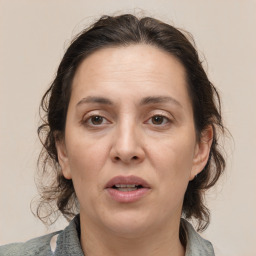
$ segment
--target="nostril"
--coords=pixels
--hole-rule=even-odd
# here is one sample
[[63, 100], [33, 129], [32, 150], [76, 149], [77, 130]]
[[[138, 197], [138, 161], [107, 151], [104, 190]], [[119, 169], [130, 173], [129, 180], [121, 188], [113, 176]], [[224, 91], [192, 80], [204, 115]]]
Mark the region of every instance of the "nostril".
[[138, 156], [134, 156], [130, 158], [128, 156], [127, 160], [126, 158], [118, 157], [120, 156], [115, 156], [114, 159], [114, 161], [118, 161], [116, 162], [120, 161], [124, 161], [125, 162], [134, 160], [138, 160], [140, 158]]

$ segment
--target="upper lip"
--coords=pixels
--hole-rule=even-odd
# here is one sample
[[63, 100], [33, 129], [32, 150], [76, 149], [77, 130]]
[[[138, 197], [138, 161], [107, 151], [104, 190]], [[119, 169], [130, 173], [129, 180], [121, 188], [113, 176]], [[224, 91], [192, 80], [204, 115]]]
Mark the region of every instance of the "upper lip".
[[140, 185], [145, 188], [150, 188], [149, 184], [142, 178], [132, 175], [130, 176], [116, 176], [112, 178], [112, 179], [108, 181], [105, 187], [106, 188], [110, 188], [117, 184], [122, 184], [127, 185], [131, 184]]

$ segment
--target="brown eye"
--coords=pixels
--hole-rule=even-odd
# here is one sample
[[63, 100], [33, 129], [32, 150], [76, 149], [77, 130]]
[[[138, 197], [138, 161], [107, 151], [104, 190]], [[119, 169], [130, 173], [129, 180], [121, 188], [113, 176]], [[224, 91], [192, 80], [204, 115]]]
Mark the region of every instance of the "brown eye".
[[81, 121], [82, 122], [80, 123], [86, 127], [91, 128], [100, 128], [107, 127], [105, 126], [111, 124], [111, 122], [107, 120], [104, 116], [99, 115], [95, 115], [91, 114], [90, 116], [86, 118], [86, 117]]
[[155, 115], [157, 116], [153, 116], [152, 119], [152, 123], [155, 125], [159, 125], [163, 124], [166, 118], [163, 116]]
[[91, 123], [94, 125], [99, 125], [103, 123], [103, 117], [99, 116], [93, 116], [89, 119], [91, 119]]

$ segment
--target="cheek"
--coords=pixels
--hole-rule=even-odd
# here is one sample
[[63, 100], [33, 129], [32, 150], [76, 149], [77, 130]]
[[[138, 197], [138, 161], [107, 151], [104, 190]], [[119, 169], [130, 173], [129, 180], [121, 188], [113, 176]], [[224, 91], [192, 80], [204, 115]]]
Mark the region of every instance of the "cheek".
[[97, 188], [96, 186], [100, 172], [105, 163], [108, 156], [108, 151], [106, 143], [97, 143], [91, 140], [87, 136], [87, 139], [81, 139], [81, 137], [74, 143], [75, 140], [71, 138], [72, 140], [72, 144], [68, 145], [69, 151], [69, 157], [68, 155], [69, 161], [70, 169], [72, 176], [72, 180], [73, 180], [77, 195], [82, 194], [80, 193], [86, 194], [85, 190], [86, 191]]
[[[67, 143], [67, 148], [69, 149], [68, 156], [70, 164], [71, 170], [73, 172], [86, 172], [92, 170], [92, 169], [97, 170], [99, 166], [101, 166], [105, 161], [108, 155], [108, 147], [107, 143], [103, 140], [99, 141], [95, 140], [87, 135], [77, 133], [77, 136], [74, 136], [68, 139]], [[68, 143], [69, 141], [72, 143]]]
[[184, 139], [184, 136], [183, 139], [180, 138], [165, 140], [165, 142], [160, 144], [150, 153], [152, 157], [152, 163], [156, 172], [156, 174], [159, 180], [160, 188], [161, 193], [166, 193], [166, 200], [175, 200], [175, 198], [183, 198], [190, 177], [190, 173], [193, 166], [193, 162], [194, 148], [193, 140], [189, 139]]
[[160, 209], [159, 210], [159, 214], [163, 216], [170, 216], [170, 214], [180, 214], [182, 208], [184, 197], [185, 192], [189, 181], [191, 167], [191, 163], [185, 160], [187, 156], [184, 151], [179, 151], [180, 155], [175, 149], [171, 147], [162, 148], [162, 154], [158, 153], [157, 157], [158, 167], [156, 168], [159, 187], [157, 187], [157, 203], [156, 208]]
[[161, 174], [166, 175], [183, 176], [190, 172], [192, 167], [193, 162], [194, 150], [194, 144], [191, 140], [187, 139], [181, 139], [167, 139], [152, 150], [150, 154], [155, 156], [152, 158], [157, 169], [157, 165], [162, 169], [166, 170]]

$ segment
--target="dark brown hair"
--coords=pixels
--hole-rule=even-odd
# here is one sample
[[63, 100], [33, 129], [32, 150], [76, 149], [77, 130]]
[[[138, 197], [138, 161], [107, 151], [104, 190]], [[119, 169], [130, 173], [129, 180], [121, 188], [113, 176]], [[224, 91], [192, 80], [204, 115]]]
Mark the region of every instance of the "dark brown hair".
[[38, 165], [42, 171], [39, 182], [41, 195], [41, 199], [37, 209], [37, 216], [44, 222], [53, 221], [52, 217], [61, 212], [68, 220], [78, 212], [79, 208], [72, 181], [63, 177], [58, 161], [55, 140], [64, 135], [66, 116], [72, 88], [72, 80], [79, 65], [89, 54], [108, 46], [127, 46], [137, 44], [145, 44], [155, 46], [176, 57], [185, 68], [188, 89], [193, 107], [194, 121], [198, 139], [207, 127], [212, 126], [214, 131], [209, 160], [203, 171], [198, 174], [196, 178], [189, 182], [184, 198], [183, 209], [183, 216], [188, 219], [193, 218], [198, 222], [198, 231], [206, 228], [209, 223], [210, 213], [204, 202], [204, 192], [216, 183], [225, 167], [225, 161], [220, 151], [217, 139], [219, 134], [225, 132], [222, 122], [220, 100], [217, 90], [209, 80], [203, 68], [193, 41], [190, 36], [186, 36], [179, 30], [172, 26], [150, 17], [138, 18], [130, 14], [116, 16], [103, 16], [91, 26], [83, 31], [72, 41], [59, 65], [56, 76], [50, 87], [43, 96], [41, 103], [42, 124], [38, 127], [38, 135], [44, 147], [39, 157]]

